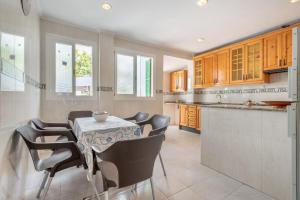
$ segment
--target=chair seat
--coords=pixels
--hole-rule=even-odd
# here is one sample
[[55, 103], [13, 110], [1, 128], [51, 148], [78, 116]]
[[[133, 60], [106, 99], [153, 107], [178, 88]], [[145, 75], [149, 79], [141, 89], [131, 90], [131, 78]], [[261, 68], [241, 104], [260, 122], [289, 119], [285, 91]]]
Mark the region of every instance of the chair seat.
[[68, 142], [69, 141], [67, 137], [65, 136], [59, 136], [56, 140], [56, 142]]
[[58, 163], [63, 161], [71, 157], [72, 155], [71, 151], [67, 149], [61, 149], [54, 151], [48, 158], [40, 160], [37, 164], [37, 170], [42, 171], [53, 167]]

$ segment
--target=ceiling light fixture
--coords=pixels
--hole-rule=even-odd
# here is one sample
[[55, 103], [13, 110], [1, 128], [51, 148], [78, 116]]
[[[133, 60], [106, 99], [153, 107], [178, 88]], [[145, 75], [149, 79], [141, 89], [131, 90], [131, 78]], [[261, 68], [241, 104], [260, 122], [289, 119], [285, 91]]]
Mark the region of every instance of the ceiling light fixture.
[[111, 10], [112, 9], [112, 5], [107, 1], [106, 1], [102, 4], [102, 8], [105, 10]]
[[289, 0], [290, 3], [295, 3], [300, 1], [300, 0]]
[[198, 38], [197, 40], [198, 42], [202, 42], [206, 39], [202, 38]]
[[198, 0], [197, 4], [200, 6], [205, 6], [208, 2], [208, 0]]

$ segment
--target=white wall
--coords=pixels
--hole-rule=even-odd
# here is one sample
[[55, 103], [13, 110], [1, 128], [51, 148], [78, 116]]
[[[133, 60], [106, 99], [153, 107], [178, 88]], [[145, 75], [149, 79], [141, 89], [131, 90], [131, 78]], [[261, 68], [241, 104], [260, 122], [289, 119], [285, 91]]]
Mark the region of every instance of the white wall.
[[[168, 49], [160, 49], [159, 47], [136, 41], [129, 40], [109, 33], [98, 33], [80, 29], [69, 25], [52, 22], [45, 20], [41, 20], [41, 29], [42, 67], [42, 80], [45, 81], [45, 51], [44, 53], [45, 37], [45, 33], [52, 33], [65, 36], [94, 41], [99, 41], [100, 65], [98, 65], [99, 77], [99, 81], [98, 85], [100, 89], [98, 93], [99, 97], [97, 101], [78, 101], [74, 100], [70, 101], [52, 100], [47, 100], [43, 90], [42, 97], [42, 118], [48, 121], [65, 121], [67, 114], [70, 110], [86, 109], [97, 110], [105, 110], [114, 115], [122, 117], [132, 115], [139, 111], [144, 111], [151, 114], [162, 113], [163, 111], [163, 96], [162, 92], [163, 88], [163, 55], [170, 55], [191, 59], [192, 55], [188, 53], [175, 51]], [[154, 73], [155, 97], [150, 100], [123, 100], [117, 99], [114, 95], [114, 68], [114, 53], [117, 48], [125, 49], [133, 51], [140, 52], [154, 56], [155, 60], [154, 69]]]
[[[0, 92], [0, 137], [1, 135], [0, 145], [0, 199], [19, 199], [26, 189], [33, 187], [33, 183], [30, 178], [33, 169], [30, 158], [22, 140], [20, 140], [12, 134], [16, 127], [22, 124], [26, 124], [29, 119], [39, 116], [40, 108], [40, 89], [30, 84], [25, 84], [25, 92]], [[30, 15], [26, 17], [23, 14], [21, 9], [20, 0], [0, 0], [0, 31], [25, 36], [25, 42], [26, 55], [25, 62], [25, 73], [36, 81], [40, 81], [40, 62], [39, 58], [40, 53], [39, 20], [37, 5], [35, 0], [32, 1], [32, 11]]]

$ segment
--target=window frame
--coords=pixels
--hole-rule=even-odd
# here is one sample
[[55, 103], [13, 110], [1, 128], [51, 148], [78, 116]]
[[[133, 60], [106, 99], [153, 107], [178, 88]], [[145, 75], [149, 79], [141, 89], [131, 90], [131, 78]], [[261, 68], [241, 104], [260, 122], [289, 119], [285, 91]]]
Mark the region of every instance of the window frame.
[[[49, 100], [65, 99], [70, 100], [74, 99], [81, 100], [97, 100], [97, 94], [98, 72], [97, 67], [98, 59], [97, 54], [98, 50], [98, 46], [96, 42], [72, 38], [54, 34], [50, 33], [46, 33], [45, 55], [46, 65], [46, 74], [45, 72], [46, 80], [46, 98]], [[75, 50], [76, 44], [80, 45], [89, 46], [92, 48], [92, 96], [76, 96], [76, 77], [75, 75], [76, 71], [76, 63]], [[56, 44], [59, 43], [72, 46], [72, 93], [56, 92]]]
[[[156, 59], [155, 55], [147, 53], [136, 51], [120, 48], [115, 48], [114, 55], [114, 99], [117, 100], [155, 100], [156, 98], [156, 92], [155, 94], [156, 88], [156, 78], [155, 74], [156, 70], [155, 69]], [[130, 56], [133, 56], [134, 60], [134, 94], [118, 94], [117, 91], [117, 68], [118, 70], [117, 61], [117, 56], [118, 54]], [[151, 57], [153, 62], [152, 61], [151, 78], [151, 90], [152, 96], [149, 97], [137, 96], [137, 56], [147, 57]]]

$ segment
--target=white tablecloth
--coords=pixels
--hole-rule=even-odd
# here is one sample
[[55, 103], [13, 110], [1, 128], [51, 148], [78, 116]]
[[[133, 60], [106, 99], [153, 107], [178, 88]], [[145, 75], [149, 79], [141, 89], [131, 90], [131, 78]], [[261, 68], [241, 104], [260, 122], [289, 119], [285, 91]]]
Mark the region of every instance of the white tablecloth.
[[102, 152], [118, 141], [134, 139], [141, 136], [141, 132], [139, 126], [134, 123], [130, 122], [114, 116], [109, 116], [105, 122], [97, 122], [93, 117], [83, 118], [76, 118], [74, 125], [74, 132], [78, 139], [78, 143], [85, 149], [83, 149], [90, 174], [91, 174], [93, 167], [93, 158], [92, 151], [91, 147], [93, 146], [97, 148], [99, 152]]

